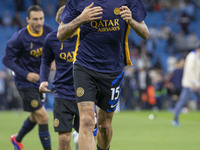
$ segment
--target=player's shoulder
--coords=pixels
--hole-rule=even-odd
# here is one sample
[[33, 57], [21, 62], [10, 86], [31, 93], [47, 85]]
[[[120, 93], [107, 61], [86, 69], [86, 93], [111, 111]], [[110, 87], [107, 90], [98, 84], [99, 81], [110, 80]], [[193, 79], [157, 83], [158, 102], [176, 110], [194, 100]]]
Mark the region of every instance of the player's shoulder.
[[190, 51], [186, 57], [187, 59], [191, 59], [191, 60], [195, 59], [196, 55], [197, 57], [197, 52], [195, 50], [191, 50], [193, 51]]
[[46, 39], [53, 39], [57, 38], [57, 30], [55, 30], [47, 34]]
[[47, 32], [52, 32], [53, 30], [53, 28], [48, 25], [44, 24], [43, 29]]
[[57, 30], [55, 30], [47, 34], [47, 36], [45, 38], [44, 42], [45, 44], [52, 45], [52, 42], [55, 41], [59, 41], [57, 37]]
[[17, 31], [13, 34], [12, 39], [16, 39], [20, 40], [22, 38], [26, 36], [27, 32], [27, 27], [25, 27]]
[[81, 2], [86, 0], [68, 0], [67, 4], [68, 3], [75, 5], [79, 4]]
[[130, 5], [139, 5], [140, 7], [141, 4], [144, 5], [143, 1], [141, 0], [123, 0], [125, 1]]
[[191, 53], [190, 51], [188, 55], [196, 56], [198, 54], [196, 50], [192, 50]]
[[142, 0], [123, 0], [126, 1], [130, 3], [135, 3], [142, 2]]
[[73, 6], [73, 8], [77, 8], [78, 9], [80, 7], [85, 5], [86, 3], [86, 5], [92, 3], [90, 0], [68, 0], [67, 5], [69, 6]]

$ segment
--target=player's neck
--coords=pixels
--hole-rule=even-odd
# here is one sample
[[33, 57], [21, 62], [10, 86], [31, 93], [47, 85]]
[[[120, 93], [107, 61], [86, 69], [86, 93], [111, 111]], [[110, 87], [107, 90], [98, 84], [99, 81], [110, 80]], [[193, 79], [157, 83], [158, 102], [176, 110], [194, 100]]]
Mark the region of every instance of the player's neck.
[[36, 31], [38, 30], [34, 30], [30, 25], [30, 31], [35, 34], [39, 34], [41, 31], [42, 30]]
[[33, 37], [38, 37], [42, 35], [43, 33], [43, 29], [42, 27], [40, 31], [38, 31], [34, 30], [29, 24], [27, 27], [27, 29], [30, 35], [35, 36]]

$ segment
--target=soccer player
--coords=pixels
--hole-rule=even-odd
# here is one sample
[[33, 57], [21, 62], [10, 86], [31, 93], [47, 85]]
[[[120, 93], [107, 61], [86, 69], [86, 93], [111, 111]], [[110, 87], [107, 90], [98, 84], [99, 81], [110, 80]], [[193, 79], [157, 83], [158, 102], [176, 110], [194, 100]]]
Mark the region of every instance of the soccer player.
[[61, 23], [58, 29], [57, 36], [59, 40], [64, 40], [70, 38], [73, 33], [80, 27], [80, 38], [77, 44], [75, 54], [76, 56], [74, 64], [74, 85], [76, 93], [76, 97], [78, 105], [80, 120], [79, 137], [78, 142], [80, 150], [95, 150], [95, 142], [93, 136], [93, 131], [95, 123], [94, 108], [95, 102], [100, 109], [97, 111], [97, 124], [98, 128], [97, 139], [97, 150], [105, 150], [109, 149], [112, 136], [112, 120], [117, 104], [120, 92], [121, 85], [123, 81], [124, 67], [127, 65], [131, 65], [128, 46], [128, 34], [131, 26], [138, 35], [144, 39], [149, 38], [149, 32], [144, 20], [146, 16], [146, 11], [143, 4], [140, 0], [135, 1], [131, 0], [114, 0], [110, 1], [102, 0], [69, 0], [61, 16]]
[[199, 101], [200, 97], [200, 43], [198, 43], [195, 50], [192, 51], [186, 56], [184, 68], [182, 82], [182, 88], [180, 96], [178, 101], [175, 106], [174, 119], [172, 123], [173, 126], [179, 126], [179, 116], [182, 109], [188, 101], [192, 99], [192, 95], [195, 94], [198, 98]]
[[15, 135], [11, 135], [11, 141], [15, 149], [16, 150], [22, 150], [25, 148], [21, 142], [24, 136], [33, 129], [37, 123], [39, 127], [39, 136], [44, 150], [51, 150], [51, 143], [50, 136], [48, 128], [48, 115], [42, 103], [42, 96], [39, 92], [39, 81], [40, 77], [39, 73], [41, 61], [42, 52], [43, 48], [43, 42], [47, 34], [53, 30], [48, 26], [44, 24], [44, 14], [42, 8], [36, 5], [33, 5], [28, 8], [27, 13], [27, 18], [28, 25], [24, 28], [15, 33], [11, 39], [7, 43], [5, 56], [3, 57], [3, 61], [4, 65], [11, 69], [15, 74], [14, 78], [16, 86], [23, 100], [24, 107], [24, 111], [30, 112], [30, 114], [23, 124], [19, 132]]
[[[40, 69], [40, 80], [41, 82], [39, 90], [45, 93], [50, 91], [48, 88], [48, 78], [50, 71], [51, 64], [55, 59], [56, 67], [56, 73], [55, 78], [53, 82], [54, 96], [55, 99], [53, 113], [54, 111], [54, 126], [55, 132], [58, 132], [58, 150], [71, 150], [70, 144], [71, 138], [72, 126], [77, 132], [79, 128], [79, 118], [78, 109], [76, 101], [74, 88], [73, 85], [73, 77], [72, 73], [73, 63], [75, 55], [75, 49], [77, 38], [77, 34], [67, 40], [60, 42], [57, 37], [57, 30], [48, 34], [44, 42], [42, 61]], [[57, 11], [56, 20], [59, 24], [61, 23], [60, 16], [64, 9], [64, 6]]]

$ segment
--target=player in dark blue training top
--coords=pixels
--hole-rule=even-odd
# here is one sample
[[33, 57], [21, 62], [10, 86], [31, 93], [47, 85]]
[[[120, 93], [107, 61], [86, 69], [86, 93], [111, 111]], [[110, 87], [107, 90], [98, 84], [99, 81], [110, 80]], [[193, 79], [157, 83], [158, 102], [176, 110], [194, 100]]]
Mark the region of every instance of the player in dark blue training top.
[[44, 25], [44, 14], [42, 9], [38, 5], [33, 5], [28, 8], [27, 13], [27, 19], [28, 25], [24, 28], [14, 34], [12, 38], [8, 41], [5, 55], [3, 58], [3, 63], [15, 73], [14, 77], [16, 86], [23, 100], [24, 110], [30, 112], [30, 115], [25, 121], [17, 135], [11, 135], [11, 141], [14, 146], [15, 150], [20, 150], [24, 149], [21, 142], [23, 138], [27, 133], [33, 129], [37, 123], [39, 127], [39, 136], [44, 149], [45, 150], [50, 150], [51, 146], [50, 135], [48, 129], [48, 116], [44, 107], [42, 103], [42, 96], [39, 92], [39, 82], [40, 76], [39, 76], [41, 60], [42, 53], [43, 47], [43, 42], [47, 34], [53, 30], [48, 26]]
[[[58, 132], [58, 150], [65, 149], [71, 149], [70, 144], [72, 127], [74, 127], [77, 132], [79, 128], [79, 120], [78, 109], [76, 101], [74, 88], [73, 85], [73, 80], [72, 71], [73, 63], [75, 56], [75, 49], [77, 38], [77, 34], [67, 40], [60, 42], [57, 37], [57, 31], [52, 31], [54, 32], [49, 33], [46, 38], [44, 42], [44, 46], [41, 66], [40, 69], [40, 82], [41, 80], [40, 88], [40, 92], [50, 92], [50, 90], [46, 88], [48, 87], [48, 77], [50, 72], [51, 64], [55, 59], [56, 67], [56, 73], [55, 78], [53, 82], [54, 96], [55, 99], [54, 104], [54, 126], [55, 132]], [[56, 20], [59, 24], [61, 23], [60, 16], [64, 9], [64, 6], [57, 11]]]
[[130, 65], [132, 64], [130, 60], [128, 44], [128, 35], [131, 26], [137, 34], [144, 39], [149, 38], [149, 32], [144, 20], [147, 13], [141, 0], [109, 0], [111, 1], [103, 0], [69, 0], [61, 17], [62, 22], [59, 26], [57, 36], [59, 40], [63, 40], [68, 39], [80, 26], [80, 38], [77, 44], [75, 53], [76, 57], [74, 64], [74, 83], [80, 118], [79, 139], [79, 148], [82, 150], [88, 149], [93, 150], [95, 149], [95, 144], [92, 133], [94, 126], [94, 107], [95, 103], [100, 107], [99, 111], [97, 113], [97, 123], [99, 129], [97, 135], [97, 150], [104, 150], [109, 149], [112, 136], [112, 120], [114, 112], [116, 108], [120, 92], [121, 85], [123, 81], [123, 70], [126, 65]]

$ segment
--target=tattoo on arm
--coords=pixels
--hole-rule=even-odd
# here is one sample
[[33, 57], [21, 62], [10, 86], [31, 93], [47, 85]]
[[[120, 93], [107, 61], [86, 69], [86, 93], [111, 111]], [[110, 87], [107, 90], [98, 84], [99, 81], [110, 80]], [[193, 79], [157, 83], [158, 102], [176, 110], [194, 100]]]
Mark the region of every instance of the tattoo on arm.
[[144, 27], [140, 25], [141, 26], [137, 25], [136, 25], [134, 29], [135, 31], [139, 36], [144, 37], [145, 32], [144, 31]]
[[139, 23], [134, 20], [132, 20], [132, 22], [130, 24], [131, 26], [138, 35], [144, 39], [147, 39], [149, 35], [149, 32], [147, 26], [144, 24]]
[[60, 28], [61, 32], [60, 31], [61, 35], [60, 33], [61, 36], [61, 39], [64, 40], [70, 38], [74, 33], [81, 25], [82, 23], [80, 19], [79, 18], [78, 16], [77, 18], [76, 18], [69, 23], [67, 24], [61, 24]]

